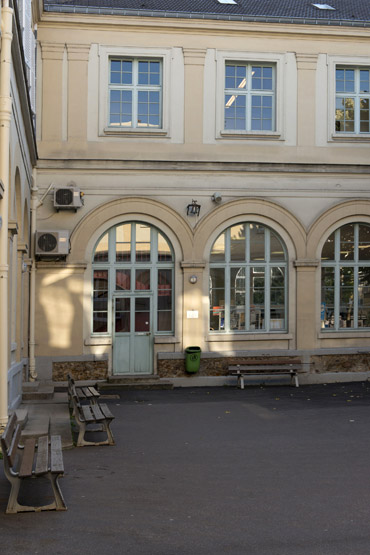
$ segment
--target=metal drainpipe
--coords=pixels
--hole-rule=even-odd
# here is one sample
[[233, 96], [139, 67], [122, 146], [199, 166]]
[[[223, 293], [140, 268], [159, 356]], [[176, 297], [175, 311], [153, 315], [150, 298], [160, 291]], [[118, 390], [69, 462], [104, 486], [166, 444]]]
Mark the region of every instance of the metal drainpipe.
[[37, 209], [42, 205], [45, 198], [54, 184], [52, 182], [40, 200], [38, 197], [38, 189], [36, 179], [36, 168], [33, 171], [33, 181], [31, 191], [31, 256], [32, 264], [30, 274], [30, 295], [29, 308], [30, 312], [29, 321], [29, 381], [35, 381], [37, 378], [35, 352], [35, 318], [36, 296], [36, 271], [37, 273], [35, 255], [35, 239], [37, 227]]
[[9, 162], [10, 150], [10, 126], [12, 110], [12, 105], [10, 84], [12, 60], [11, 56], [12, 32], [12, 22], [13, 10], [9, 6], [9, 0], [3, 0], [1, 12], [1, 41], [0, 64], [0, 175], [4, 188], [4, 193], [0, 205], [1, 226], [0, 231], [0, 428], [7, 424], [8, 416], [8, 378], [9, 356], [9, 333], [8, 310], [8, 276], [9, 272], [8, 259], [8, 222], [9, 216], [8, 212], [10, 180], [9, 176], [10, 166]]

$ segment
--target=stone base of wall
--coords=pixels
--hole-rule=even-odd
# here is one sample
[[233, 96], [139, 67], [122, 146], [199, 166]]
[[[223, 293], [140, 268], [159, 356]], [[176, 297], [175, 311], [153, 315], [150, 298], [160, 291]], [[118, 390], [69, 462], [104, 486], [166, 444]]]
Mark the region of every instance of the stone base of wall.
[[[196, 375], [199, 376], [224, 376], [228, 375], [228, 367], [231, 365], [243, 364], [247, 360], [261, 360], [262, 357], [240, 357], [237, 356], [233, 357], [212, 358], [202, 357], [201, 359], [200, 368]], [[189, 376], [185, 369], [185, 359], [159, 359], [157, 369], [158, 375], [162, 378], [171, 378]], [[284, 361], [290, 358], [289, 356], [284, 356]], [[296, 356], [292, 356], [291, 359], [296, 359]], [[268, 362], [267, 358], [264, 359]]]
[[311, 373], [352, 372], [366, 372], [370, 371], [370, 356], [366, 353], [360, 353], [358, 354], [351, 354], [347, 355], [343, 354], [333, 355], [326, 355], [310, 356], [310, 369]]
[[67, 375], [71, 374], [75, 380], [83, 380], [106, 379], [108, 375], [108, 360], [103, 360], [101, 361], [79, 361], [57, 362], [53, 362], [52, 369], [52, 377], [53, 381], [67, 381]]
[[[305, 363], [302, 370], [310, 374], [368, 372], [370, 372], [370, 355], [366, 353], [362, 353], [356, 354], [353, 353], [349, 354], [338, 354], [306, 355], [303, 360], [302, 356], [293, 355], [290, 357], [295, 359], [300, 358]], [[207, 355], [202, 355], [201, 360], [200, 369], [196, 375], [201, 377], [210, 376], [228, 376], [228, 366], [238, 364], [242, 365], [246, 360], [265, 360], [268, 364], [268, 357], [259, 356], [251, 357], [243, 357], [239, 356], [229, 357], [213, 357], [207, 358]], [[180, 378], [189, 376], [185, 369], [185, 358], [162, 358], [158, 357], [157, 368], [158, 375], [162, 378]], [[289, 359], [289, 356], [283, 355], [284, 360]]]

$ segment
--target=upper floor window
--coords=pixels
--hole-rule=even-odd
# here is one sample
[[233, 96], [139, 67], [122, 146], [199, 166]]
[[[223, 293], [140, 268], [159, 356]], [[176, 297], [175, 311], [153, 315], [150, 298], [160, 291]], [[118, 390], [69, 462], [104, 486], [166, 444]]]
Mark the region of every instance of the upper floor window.
[[162, 64], [160, 60], [152, 59], [111, 58], [109, 70], [109, 126], [116, 128], [150, 128], [157, 129], [162, 127]]
[[275, 131], [275, 66], [271, 64], [267, 64], [232, 62], [226, 62], [225, 67], [224, 130], [251, 131]]
[[286, 331], [287, 321], [287, 258], [285, 246], [279, 236], [272, 229], [257, 223], [240, 223], [229, 228], [219, 235], [212, 247], [210, 258], [210, 329], [214, 331], [237, 332], [255, 332]]
[[335, 130], [339, 133], [349, 133], [358, 134], [370, 132], [370, 113], [369, 109], [370, 95], [370, 68], [336, 67], [336, 99], [335, 122]]
[[321, 298], [321, 327], [336, 329], [349, 328], [356, 329], [365, 327], [370, 329], [370, 225], [354, 223], [344, 225], [331, 234], [323, 246], [321, 258], [322, 271], [321, 282], [322, 293]]

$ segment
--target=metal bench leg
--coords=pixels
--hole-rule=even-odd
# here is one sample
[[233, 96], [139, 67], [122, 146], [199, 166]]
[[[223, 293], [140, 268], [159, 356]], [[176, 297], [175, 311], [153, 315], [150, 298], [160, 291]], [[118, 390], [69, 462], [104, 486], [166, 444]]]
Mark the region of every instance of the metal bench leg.
[[67, 510], [67, 508], [58, 482], [58, 478], [62, 475], [58, 474], [51, 474], [51, 472], [48, 476], [53, 490], [55, 501], [55, 510]]
[[295, 385], [297, 387], [299, 387], [299, 383], [297, 374], [294, 375]]
[[107, 435], [107, 440], [109, 445], [115, 445], [115, 441], [112, 433], [110, 427], [110, 421], [106, 421], [104, 424], [105, 431]]

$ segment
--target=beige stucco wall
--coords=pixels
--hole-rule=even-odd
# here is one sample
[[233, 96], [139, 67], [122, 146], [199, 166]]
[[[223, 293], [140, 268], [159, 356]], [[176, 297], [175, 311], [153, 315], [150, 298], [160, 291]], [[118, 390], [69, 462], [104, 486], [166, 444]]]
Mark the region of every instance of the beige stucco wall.
[[[84, 206], [76, 212], [55, 212], [50, 192], [38, 212], [38, 228], [49, 230], [67, 229], [71, 235], [71, 251], [66, 264], [39, 265], [38, 280], [37, 356], [111, 354], [111, 341], [91, 336], [91, 254], [100, 234], [121, 221], [143, 220], [159, 228], [169, 237], [175, 250], [176, 323], [174, 337], [155, 338], [155, 352], [181, 352], [188, 344], [198, 344], [206, 351], [293, 349], [307, 350], [364, 346], [369, 342], [370, 332], [322, 333], [320, 327], [320, 251], [330, 232], [348, 221], [370, 221], [368, 137], [346, 141], [333, 137], [334, 63], [370, 64], [369, 29], [263, 24], [99, 16], [44, 14], [38, 28], [38, 143], [39, 159], [37, 177], [40, 194], [52, 183], [61, 188], [73, 181], [84, 193]], [[283, 334], [224, 336], [208, 333], [208, 261], [210, 248], [217, 235], [231, 224], [249, 220], [260, 222], [278, 231], [287, 246], [289, 262], [289, 330]], [[113, 132], [106, 129], [108, 55], [150, 55], [164, 59], [164, 132]], [[223, 91], [220, 69], [226, 59], [269, 60], [277, 64], [277, 131], [266, 136], [221, 134]], [[201, 205], [200, 218], [186, 217], [186, 207], [195, 198]], [[186, 319], [187, 309], [200, 312], [197, 320]], [[210, 199], [215, 191], [223, 196], [219, 206]], [[192, 274], [199, 278], [195, 286], [188, 282]]]

